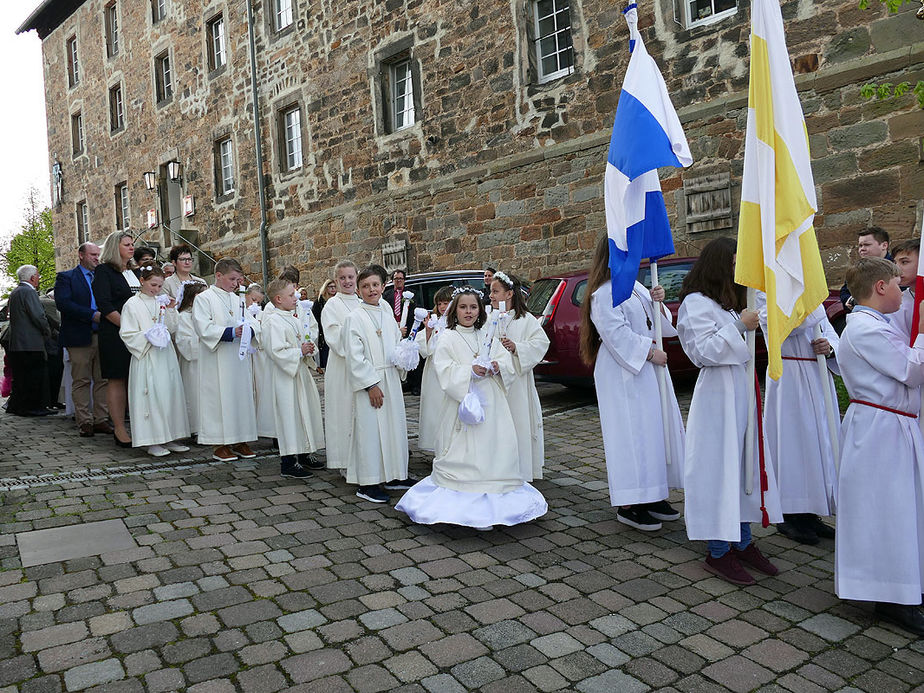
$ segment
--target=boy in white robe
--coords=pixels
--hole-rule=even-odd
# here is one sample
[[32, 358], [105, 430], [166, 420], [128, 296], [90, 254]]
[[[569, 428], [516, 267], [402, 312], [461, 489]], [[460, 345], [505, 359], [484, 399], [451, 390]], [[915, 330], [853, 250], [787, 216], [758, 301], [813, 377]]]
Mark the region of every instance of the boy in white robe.
[[[141, 268], [141, 291], [126, 302], [123, 308], [119, 334], [132, 356], [128, 385], [128, 398], [132, 413], [132, 443], [134, 447], [147, 446], [148, 454], [158, 457], [174, 452], [188, 452], [188, 447], [173, 441], [190, 436], [184, 391], [175, 350], [169, 336], [170, 328], [175, 329], [176, 313], [172, 310], [174, 303], [168, 296], [160, 297], [164, 279], [162, 269], [152, 265]], [[159, 339], [151, 330], [159, 330]]]
[[346, 470], [349, 458], [353, 400], [353, 395], [346, 363], [347, 346], [343, 339], [343, 327], [348, 315], [359, 307], [360, 300], [356, 293], [356, 266], [351, 260], [341, 260], [335, 267], [335, 279], [339, 292], [325, 303], [321, 315], [321, 324], [329, 350], [327, 366], [324, 373], [324, 425], [326, 433], [326, 458], [328, 469]]
[[344, 324], [341, 344], [346, 351], [346, 362], [353, 399], [346, 481], [358, 485], [356, 496], [377, 503], [385, 503], [390, 499], [385, 489], [405, 489], [417, 482], [408, 477], [408, 449], [406, 415], [401, 384], [406, 373], [389, 362], [395, 347], [401, 339], [400, 330], [387, 305], [380, 302], [383, 287], [378, 271], [367, 267], [359, 274], [357, 282], [362, 300], [361, 306], [349, 314]]
[[[900, 285], [904, 290], [902, 296], [902, 303], [900, 308], [894, 316], [898, 325], [910, 339], [907, 343], [911, 343], [912, 326], [919, 257], [919, 239], [910, 239], [893, 245], [893, 260], [899, 269], [900, 273], [899, 280]], [[916, 326], [914, 331], [916, 335]]]
[[[783, 373], [777, 381], [767, 377], [764, 405], [764, 434], [776, 473], [784, 522], [776, 525], [779, 532], [795, 541], [809, 545], [818, 544], [819, 537], [833, 539], [835, 535], [834, 529], [820, 520], [820, 516], [835, 515], [836, 468], [823, 387], [828, 389], [832, 405], [836, 408], [838, 402], [832, 373], [838, 373], [836, 354], [839, 338], [827, 317], [823, 306], [819, 306], [798, 326], [793, 329], [782, 344]], [[756, 303], [763, 334], [767, 334], [766, 294], [757, 291]], [[823, 382], [819, 372], [816, 355], [824, 355], [829, 370]], [[815, 326], [821, 327], [821, 337], [815, 338]], [[839, 433], [840, 413], [836, 412]]]
[[259, 338], [259, 325], [246, 310], [243, 299], [237, 291], [244, 277], [242, 268], [235, 259], [226, 258], [218, 261], [215, 270], [215, 284], [197, 296], [193, 306], [193, 322], [200, 341], [199, 376], [200, 408], [199, 444], [216, 446], [212, 458], [221, 461], [232, 461], [238, 458], [252, 458], [256, 456], [247, 443], [257, 439], [256, 415], [253, 388], [252, 360], [248, 355], [241, 359], [239, 355], [245, 329], [252, 343]]
[[924, 382], [924, 342], [920, 320], [914, 347], [909, 347], [903, 330], [889, 319], [902, 306], [898, 271], [893, 263], [881, 258], [863, 257], [847, 272], [847, 285], [856, 303], [841, 337], [838, 359], [851, 402], [844, 419], [838, 486], [838, 524], [835, 548], [835, 588], [839, 598], [876, 602], [875, 614], [917, 635], [924, 636], [924, 616], [919, 607], [924, 586], [924, 438], [919, 427], [920, 403], [919, 389]]
[[[254, 382], [254, 395], [256, 411], [258, 437], [276, 439], [275, 420], [273, 409], [273, 394], [271, 390], [271, 365], [265, 352], [262, 340], [258, 340], [253, 343], [251, 357]], [[251, 283], [244, 293], [244, 300], [246, 309], [260, 328], [261, 336], [264, 314], [265, 310], [262, 305], [265, 295], [261, 286], [255, 283]], [[271, 303], [266, 308], [270, 309]]]
[[499, 319], [498, 332], [494, 337], [510, 354], [510, 368], [502, 370], [509, 405], [513, 418], [517, 437], [521, 474], [524, 482], [542, 478], [544, 462], [544, 438], [542, 409], [535, 383], [533, 370], [545, 356], [551, 342], [539, 323], [527, 310], [519, 280], [499, 271], [493, 275], [490, 291], [490, 300], [493, 311], [498, 311], [502, 302], [507, 315], [501, 317], [492, 312], [491, 319]]
[[192, 307], [197, 295], [208, 288], [206, 284], [197, 282], [192, 282], [184, 286], [178, 310], [178, 322], [175, 341], [177, 349], [181, 376], [183, 380], [190, 431], [193, 435], [198, 432], [199, 418], [199, 337], [195, 330], [192, 314]]
[[312, 374], [316, 367], [314, 355], [316, 349], [317, 325], [312, 315], [308, 321], [309, 333], [304, 335], [302, 322], [295, 312], [298, 300], [295, 285], [285, 280], [277, 280], [270, 284], [267, 294], [273, 305], [273, 310], [265, 310], [261, 335], [270, 368], [269, 391], [273, 396], [274, 426], [278, 439], [281, 461], [281, 476], [293, 478], [312, 477], [310, 455], [324, 444], [320, 399]]

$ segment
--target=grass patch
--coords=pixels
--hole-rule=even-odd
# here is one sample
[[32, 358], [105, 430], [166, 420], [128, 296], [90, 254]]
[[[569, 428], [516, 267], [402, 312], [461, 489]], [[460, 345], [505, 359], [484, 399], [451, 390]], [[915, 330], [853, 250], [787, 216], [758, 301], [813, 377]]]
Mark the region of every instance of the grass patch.
[[837, 394], [839, 408], [841, 416], [843, 417], [849, 405], [849, 401], [850, 397], [845, 386], [842, 378], [838, 374], [833, 374], [834, 382]]

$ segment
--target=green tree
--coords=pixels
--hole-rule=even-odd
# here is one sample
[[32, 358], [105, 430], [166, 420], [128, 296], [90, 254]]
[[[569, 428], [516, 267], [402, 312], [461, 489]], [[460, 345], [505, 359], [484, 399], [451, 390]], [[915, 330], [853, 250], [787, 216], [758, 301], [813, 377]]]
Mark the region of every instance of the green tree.
[[38, 268], [40, 276], [40, 290], [46, 290], [53, 286], [56, 278], [55, 269], [54, 238], [51, 211], [49, 207], [41, 207], [39, 193], [33, 186], [28, 193], [20, 232], [13, 236], [7, 249], [0, 256], [0, 269], [16, 282], [16, 270], [23, 265], [33, 265]]
[[[909, 93], [913, 94], [916, 98], [919, 106], [924, 110], [924, 80], [918, 80], [916, 84], [907, 81], [896, 84], [890, 82], [878, 83], [868, 83], [862, 86], [860, 90], [861, 95], [867, 99], [877, 98], [879, 100], [902, 97]], [[897, 13], [905, 3], [909, 3], [913, 0], [879, 0], [880, 4], [885, 5], [889, 13]], [[859, 0], [858, 5], [861, 10], [869, 9], [872, 0]], [[916, 13], [917, 19], [924, 20], [924, 0], [922, 0], [922, 6]]]

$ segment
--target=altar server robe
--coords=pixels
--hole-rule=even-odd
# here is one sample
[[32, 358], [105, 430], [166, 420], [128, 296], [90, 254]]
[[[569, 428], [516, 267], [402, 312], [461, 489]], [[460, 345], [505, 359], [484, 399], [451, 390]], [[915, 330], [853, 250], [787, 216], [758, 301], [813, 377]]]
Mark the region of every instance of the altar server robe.
[[[440, 414], [441, 430], [438, 436], [440, 447], [433, 462], [431, 478], [436, 485], [457, 491], [476, 493], [501, 494], [520, 488], [524, 483], [521, 473], [516, 434], [502, 378], [497, 375], [473, 379], [472, 363], [482, 344], [482, 330], [460, 326], [441, 333], [433, 359], [438, 379], [446, 396]], [[480, 424], [468, 425], [461, 422], [457, 412], [470, 387], [476, 391], [483, 404], [486, 419]], [[490, 356], [501, 369], [511, 369], [509, 353], [495, 342]]]
[[327, 366], [324, 375], [324, 426], [326, 433], [326, 459], [328, 468], [345, 470], [348, 466], [354, 397], [346, 361], [347, 346], [343, 329], [347, 316], [359, 307], [361, 301], [357, 295], [338, 293], [324, 304], [321, 316], [321, 323], [329, 351]]
[[[406, 373], [390, 363], [390, 358], [402, 335], [388, 304], [382, 303], [373, 307], [361, 302], [361, 306], [349, 314], [343, 325], [342, 344], [346, 350], [346, 363], [353, 402], [346, 481], [351, 484], [370, 485], [407, 478], [408, 460], [407, 422], [401, 382]], [[372, 408], [366, 388], [377, 383], [384, 395], [384, 405], [378, 409]]]
[[192, 309], [194, 325], [200, 340], [199, 377], [200, 409], [198, 443], [208, 445], [226, 445], [257, 440], [256, 410], [253, 388], [252, 358], [239, 359], [240, 340], [236, 337], [228, 343], [220, 340], [227, 327], [235, 328], [243, 317], [246, 323], [254, 332], [252, 340], [259, 340], [259, 325], [243, 308], [243, 298], [232, 292], [227, 292], [214, 285], [196, 297]]
[[421, 380], [418, 434], [418, 449], [431, 452], [435, 452], [437, 448], [437, 436], [439, 429], [439, 416], [443, 406], [445, 395], [439, 383], [436, 373], [433, 356], [440, 337], [446, 328], [444, 319], [440, 318], [431, 332], [430, 339], [427, 338], [425, 326], [421, 327], [416, 336], [415, 340], [419, 347], [420, 357], [426, 359]]
[[[528, 313], [506, 323], [506, 337], [515, 343], [516, 349], [504, 363], [510, 365], [501, 372], [507, 393], [507, 400], [513, 418], [517, 441], [521, 476], [524, 482], [542, 478], [544, 462], [544, 436], [542, 410], [535, 383], [533, 370], [544, 358], [549, 346], [549, 339], [536, 318]], [[501, 335], [495, 334], [495, 340], [499, 343]]]
[[[601, 338], [594, 369], [594, 378], [604, 445], [611, 505], [620, 506], [656, 502], [667, 498], [671, 488], [683, 488], [684, 450], [684, 429], [680, 411], [669, 375], [665, 369], [669, 417], [671, 465], [666, 464], [665, 446], [659, 385], [655, 365], [646, 359], [654, 343], [654, 328], [648, 321], [656, 316], [648, 289], [636, 281], [632, 297], [613, 308], [611, 285], [607, 282], [596, 290], [591, 298], [591, 318]], [[662, 305], [661, 323], [664, 338], [676, 336], [669, 310]]]
[[[700, 370], [694, 391], [687, 420], [684, 469], [685, 517], [688, 537], [692, 540], [740, 541], [740, 523], [761, 521], [759, 460], [756, 434], [753, 455], [753, 494], [746, 495], [744, 482], [745, 440], [749, 406], [756, 406], [747, 399], [749, 349], [736, 324], [738, 314], [723, 309], [713, 300], [697, 292], [687, 296], [679, 308], [677, 331], [685, 353]], [[764, 496], [770, 522], [782, 522], [782, 516], [776, 478], [771, 459], [767, 453], [765, 460], [769, 488]]]
[[[826, 516], [835, 514], [836, 467], [829, 429], [823, 388], [830, 390], [832, 406], [837, 407], [838, 400], [832, 375], [829, 371], [822, 382], [812, 345], [815, 325], [821, 324], [823, 336], [837, 352], [840, 339], [828, 320], [823, 306], [819, 306], [785, 339], [781, 347], [783, 358], [783, 373], [778, 380], [766, 379], [764, 414], [764, 433], [777, 477], [782, 513], [787, 514], [809, 513]], [[766, 294], [757, 292], [757, 302], [762, 330], [766, 335]], [[827, 368], [838, 374], [836, 357], [826, 359]], [[785, 357], [810, 358], [811, 361], [792, 360]], [[836, 415], [839, 425], [841, 415], [837, 411]]]
[[[317, 367], [313, 355], [302, 355], [301, 346], [303, 339], [301, 319], [291, 311], [283, 311], [275, 308], [264, 313], [261, 335], [270, 370], [267, 390], [272, 394], [275, 422], [274, 426], [279, 444], [280, 455], [286, 456], [313, 452], [324, 446], [324, 436], [320, 398], [312, 373]], [[312, 341], [316, 343], [318, 328], [313, 316], [309, 313], [310, 319], [309, 328]]]
[[262, 337], [264, 321], [267, 315], [275, 310], [275, 306], [270, 303], [253, 318], [260, 325], [261, 339], [258, 344], [253, 344], [256, 349], [252, 355], [256, 414], [258, 437], [277, 438], [276, 421], [274, 410], [274, 396], [272, 390], [272, 365], [269, 360]]
[[178, 324], [175, 339], [179, 360], [179, 366], [185, 392], [187, 415], [191, 433], [197, 433], [199, 423], [199, 338], [194, 327], [191, 309], [178, 314]]
[[[128, 385], [128, 397], [131, 414], [132, 443], [134, 447], [161, 445], [190, 435], [184, 390], [176, 354], [172, 343], [163, 348], [154, 347], [144, 335], [157, 322], [161, 307], [154, 298], [140, 292], [126, 301], [122, 310], [119, 334], [131, 355]], [[165, 323], [168, 330], [175, 329], [176, 312], [168, 309], [165, 313]]]
[[[924, 443], [917, 419], [852, 402], [847, 411], [842, 427], [840, 467], [838, 481], [838, 513], [835, 552], [835, 588], [839, 598], [919, 605], [924, 587]], [[847, 318], [847, 325], [841, 336], [838, 358], [842, 375], [851, 398], [913, 414], [920, 414], [919, 389], [924, 382], [924, 339], [917, 337], [914, 348], [909, 347], [903, 329], [887, 317], [858, 307]]]

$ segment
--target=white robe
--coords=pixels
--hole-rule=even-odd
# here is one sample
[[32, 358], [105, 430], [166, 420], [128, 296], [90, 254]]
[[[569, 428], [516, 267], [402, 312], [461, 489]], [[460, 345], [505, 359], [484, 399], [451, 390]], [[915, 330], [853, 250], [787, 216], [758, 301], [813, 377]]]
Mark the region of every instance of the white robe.
[[[669, 374], [665, 371], [669, 411], [671, 465], [666, 464], [662, 408], [656, 368], [647, 358], [654, 342], [654, 328], [648, 324], [655, 314], [649, 291], [637, 281], [632, 296], [617, 307], [612, 307], [612, 291], [608, 282], [596, 290], [591, 299], [591, 318], [601, 338], [594, 369], [594, 378], [604, 445], [611, 506], [621, 506], [656, 502], [667, 498], [671, 488], [683, 488], [684, 450], [684, 429], [680, 411]], [[662, 305], [661, 319], [663, 335], [670, 338], [676, 335], [669, 310]]]
[[192, 310], [194, 327], [200, 339], [199, 375], [200, 417], [198, 440], [200, 444], [221, 446], [257, 440], [256, 412], [253, 388], [252, 358], [239, 359], [240, 339], [236, 337], [230, 342], [220, 341], [226, 327], [236, 328], [243, 317], [254, 332], [253, 340], [259, 340], [259, 324], [243, 309], [244, 301], [240, 295], [212, 286], [195, 297]]
[[421, 327], [416, 336], [415, 340], [419, 347], [421, 357], [426, 359], [421, 379], [419, 406], [418, 449], [434, 453], [437, 448], [437, 437], [439, 429], [439, 415], [444, 406], [445, 395], [439, 383], [434, 365], [433, 355], [441, 334], [445, 329], [445, 323], [441, 322], [431, 330], [431, 338], [427, 339], [425, 326]]
[[[459, 326], [441, 333], [433, 359], [439, 381], [446, 395], [441, 416], [440, 448], [434, 460], [432, 473], [405, 493], [395, 508], [406, 513], [415, 522], [424, 524], [445, 523], [476, 527], [499, 525], [513, 525], [540, 517], [548, 510], [542, 494], [521, 478], [517, 441], [502, 379], [497, 375], [472, 379], [472, 363], [481, 346], [481, 330]], [[458, 416], [458, 407], [471, 388], [477, 391], [484, 407], [485, 421], [475, 425], [462, 424]], [[510, 368], [509, 353], [495, 342], [491, 355], [501, 368]]]
[[[280, 455], [285, 456], [314, 452], [324, 446], [324, 438], [320, 397], [311, 372], [317, 368], [313, 355], [301, 355], [301, 345], [303, 340], [301, 320], [290, 311], [274, 309], [264, 313], [261, 335], [270, 369], [268, 391], [272, 393], [275, 428], [279, 443]], [[316, 321], [311, 315], [309, 324], [312, 341], [316, 343], [318, 330]]]
[[[348, 483], [364, 486], [407, 478], [408, 460], [408, 448], [406, 414], [401, 383], [405, 373], [390, 363], [389, 359], [401, 337], [400, 330], [388, 306], [383, 303], [374, 307], [362, 302], [359, 308], [350, 313], [343, 325], [342, 344], [347, 350], [346, 363], [353, 400], [349, 442], [350, 447], [346, 477]], [[377, 409], [372, 407], [366, 388], [377, 383], [384, 395], [384, 405]]]
[[[814, 326], [821, 324], [822, 335], [837, 351], [839, 338], [826, 316], [823, 306], [819, 306], [782, 343], [783, 373], [777, 381], [767, 377], [764, 410], [764, 433], [776, 474], [783, 514], [810, 513], [823, 516], [833, 515], [835, 511], [836, 468], [827, 417], [823, 387], [830, 389], [832, 406], [837, 407], [838, 401], [833, 379], [829, 371], [823, 385], [811, 343], [814, 338]], [[762, 292], [757, 292], [757, 303], [763, 334], [766, 335], [766, 295]], [[838, 373], [836, 357], [825, 360], [830, 371]], [[795, 360], [786, 357], [808, 358], [812, 361]], [[839, 430], [840, 413], [836, 413]]]
[[[536, 318], [528, 313], [522, 317], [509, 321], [506, 328], [506, 336], [516, 344], [516, 352], [503, 362], [511, 367], [501, 370], [507, 393], [507, 399], [513, 419], [517, 439], [521, 478], [526, 482], [542, 478], [544, 462], [544, 438], [542, 410], [534, 378], [533, 370], [543, 359], [549, 347], [549, 339]], [[495, 334], [495, 339], [503, 350], [507, 351], [500, 343], [500, 335]]]
[[328, 468], [345, 470], [348, 465], [350, 450], [350, 438], [353, 413], [353, 391], [351, 387], [346, 361], [346, 344], [343, 339], [344, 335], [343, 326], [348, 315], [360, 306], [361, 301], [357, 295], [338, 293], [324, 304], [321, 316], [321, 323], [329, 351], [327, 366], [324, 375], [324, 426], [326, 433], [326, 459]]
[[[835, 590], [840, 598], [919, 605], [924, 587], [924, 439], [916, 419], [853, 402], [847, 410], [842, 429], [840, 466], [838, 480], [838, 513], [835, 552]], [[838, 357], [843, 378], [851, 398], [914, 414], [920, 413], [919, 387], [924, 383], [924, 339], [917, 337], [914, 348], [909, 347], [901, 326], [890, 323], [884, 316], [856, 308], [847, 318], [847, 325], [841, 336]]]
[[[176, 354], [172, 343], [163, 348], [154, 347], [145, 337], [145, 332], [157, 322], [160, 306], [153, 297], [140, 293], [127, 300], [121, 312], [120, 336], [131, 354], [128, 388], [128, 402], [132, 414], [131, 421], [132, 443], [134, 447], [161, 445], [190, 435], [184, 390]], [[174, 326], [175, 312], [169, 309], [165, 314], [165, 323], [169, 329]]]
[[[745, 493], [744, 444], [748, 413], [747, 386], [749, 350], [736, 324], [737, 314], [723, 309], [716, 302], [700, 293], [693, 293], [686, 297], [679, 309], [677, 329], [683, 349], [692, 362], [700, 369], [687, 420], [684, 479], [685, 499], [685, 519], [688, 537], [692, 540], [740, 541], [740, 523], [762, 521], [759, 462], [756, 430], [753, 456], [754, 486], [750, 496]], [[765, 460], [769, 488], [764, 496], [770, 523], [782, 522], [782, 515], [772, 459], [766, 453]]]
[[199, 424], [199, 338], [194, 327], [191, 308], [179, 314], [175, 341], [178, 353], [180, 371], [185, 391], [187, 414], [191, 433], [197, 433]]
[[[276, 419], [274, 409], [274, 396], [272, 390], [273, 377], [271, 366], [262, 338], [258, 344], [253, 345], [256, 349], [251, 356], [253, 361], [254, 394], [256, 411], [258, 436], [268, 438], [277, 438]], [[265, 316], [275, 311], [275, 306], [271, 302], [253, 318], [260, 326], [261, 338]]]

